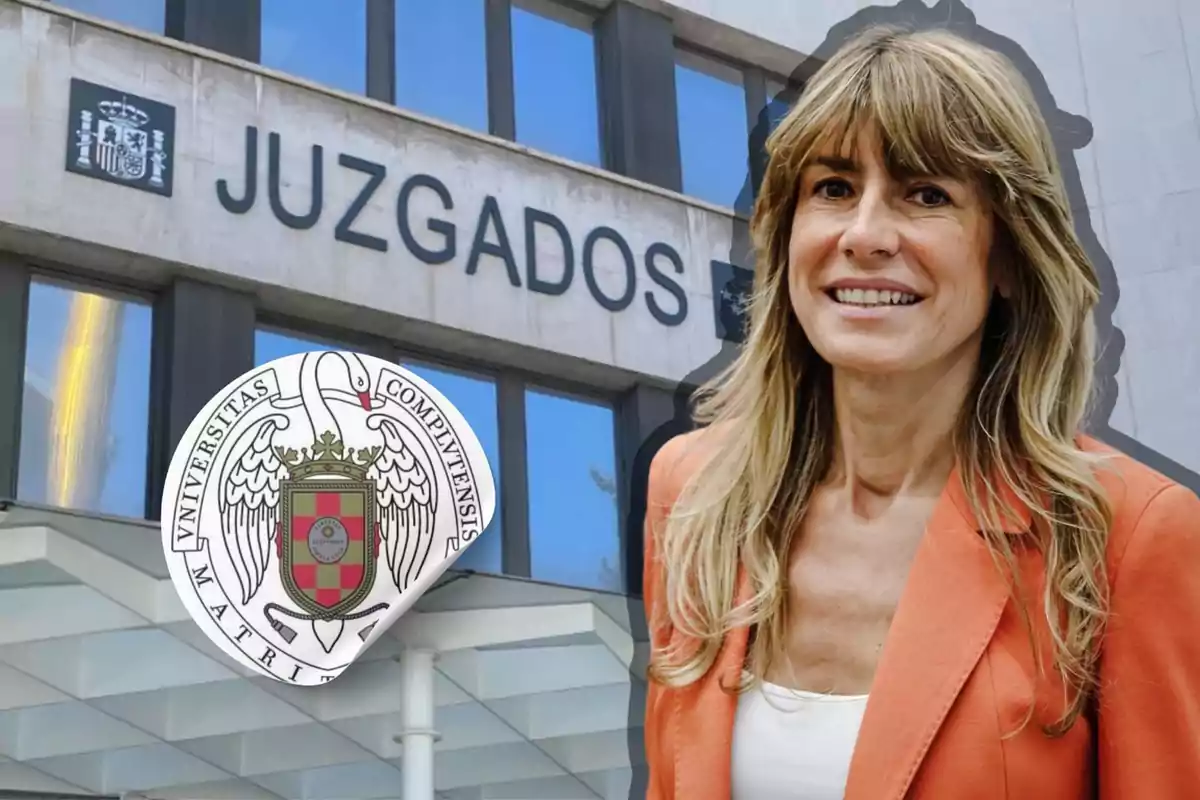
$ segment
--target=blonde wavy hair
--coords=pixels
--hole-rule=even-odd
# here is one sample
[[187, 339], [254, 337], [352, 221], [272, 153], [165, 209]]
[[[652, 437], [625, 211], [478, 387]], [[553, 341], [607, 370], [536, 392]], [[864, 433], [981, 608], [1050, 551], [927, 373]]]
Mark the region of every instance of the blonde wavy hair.
[[[847, 143], [864, 126], [874, 126], [885, 146], [889, 164], [903, 173], [974, 178], [990, 200], [1012, 281], [1011, 298], [994, 301], [986, 319], [978, 374], [958, 421], [954, 444], [964, 488], [999, 568], [1007, 568], [1020, 595], [1013, 541], [1040, 549], [1045, 568], [1044, 613], [1053, 644], [1053, 662], [1069, 692], [1063, 717], [1042, 727], [1055, 736], [1070, 728], [1095, 692], [1098, 647], [1107, 611], [1106, 545], [1112, 513], [1094, 470], [1098, 457], [1082, 451], [1076, 441], [1091, 398], [1095, 332], [1092, 313], [1100, 292], [1097, 275], [1077, 237], [1051, 136], [1026, 81], [1002, 55], [945, 30], [907, 31], [888, 27], [871, 29], [843, 47], [811, 79], [801, 97], [767, 141], [769, 161], [750, 225], [758, 260], [746, 342], [734, 363], [698, 393], [695, 414], [700, 424], [721, 423], [721, 446], [681, 491], [657, 538], [665, 568], [664, 611], [682, 638], [652, 654], [650, 677], [670, 687], [686, 686], [707, 673], [732, 627], [754, 626], [744, 689], [761, 679], [768, 663], [782, 656], [788, 552], [814, 490], [831, 469], [835, 427], [830, 366], [815, 353], [793, 313], [788, 290], [788, 250], [801, 170], [823, 145]], [[1002, 532], [1001, 483], [1031, 508], [1035, 519], [1030, 534], [1016, 537]], [[739, 564], [744, 566], [751, 589], [749, 601], [734, 607]], [[1037, 651], [1028, 603], [1017, 604]]]

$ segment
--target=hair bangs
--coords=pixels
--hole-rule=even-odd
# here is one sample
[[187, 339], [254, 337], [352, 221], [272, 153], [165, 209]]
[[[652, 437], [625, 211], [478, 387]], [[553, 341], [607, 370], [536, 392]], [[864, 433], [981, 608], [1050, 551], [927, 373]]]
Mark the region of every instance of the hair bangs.
[[772, 149], [792, 154], [789, 165], [794, 176], [821, 154], [856, 160], [861, 135], [868, 132], [875, 134], [889, 173], [899, 178], [934, 175], [962, 180], [977, 180], [986, 185], [1016, 159], [1000, 134], [1004, 122], [996, 118], [1008, 112], [1000, 104], [987, 102], [987, 86], [977, 85], [976, 75], [948, 57], [938, 58], [896, 42], [882, 41], [858, 53], [858, 58], [830, 75], [801, 100], [787, 124], [789, 128], [772, 141]]

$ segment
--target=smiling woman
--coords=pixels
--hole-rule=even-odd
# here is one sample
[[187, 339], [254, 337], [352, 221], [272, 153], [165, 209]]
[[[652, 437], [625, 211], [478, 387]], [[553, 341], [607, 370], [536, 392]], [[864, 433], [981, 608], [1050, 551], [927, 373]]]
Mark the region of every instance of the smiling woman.
[[960, 371], [972, 369], [979, 335], [994, 292], [1006, 293], [989, 265], [993, 242], [993, 214], [982, 187], [973, 181], [896, 175], [886, 162], [877, 128], [863, 128], [851, 142], [828, 141], [799, 176], [799, 193], [789, 246], [789, 294], [795, 315], [822, 359], [851, 371], [917, 370], [928, 365], [946, 373], [945, 359], [955, 359]]
[[814, 800], [963, 797], [1127, 800], [1188, 797], [1200, 781], [1200, 623], [1200, 588], [1189, 566], [1200, 561], [1200, 502], [1191, 492], [1086, 436], [1081, 429], [1091, 392], [1097, 276], [1076, 236], [1051, 137], [1025, 82], [1001, 55], [948, 32], [873, 29], [826, 62], [767, 143], [770, 159], [751, 225], [759, 256], [747, 343], [729, 369], [702, 392], [697, 418], [709, 427], [671, 440], [654, 458], [649, 482], [644, 593], [653, 644], [646, 721], [650, 798]]

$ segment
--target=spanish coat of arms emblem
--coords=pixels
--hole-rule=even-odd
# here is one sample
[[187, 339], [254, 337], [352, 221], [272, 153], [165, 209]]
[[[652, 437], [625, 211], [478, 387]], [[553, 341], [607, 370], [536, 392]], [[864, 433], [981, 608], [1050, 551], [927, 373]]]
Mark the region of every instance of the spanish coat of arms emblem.
[[713, 299], [716, 334], [718, 338], [731, 343], [739, 344], [744, 341], [749, 318], [749, 309], [753, 286], [753, 271], [728, 263], [715, 260], [711, 262]]
[[173, 154], [174, 108], [163, 104], [74, 78], [71, 83], [69, 107], [72, 123], [68, 145], [67, 170], [169, 196], [172, 191], [170, 162]]
[[402, 367], [368, 356], [327, 350], [286, 357], [247, 373], [210, 401], [189, 427], [171, 462], [163, 495], [162, 531], [170, 574], [183, 603], [202, 630], [227, 654], [255, 670], [290, 684], [312, 685], [334, 679], [410, 607], [488, 525], [495, 509], [493, 477], [481, 446], [465, 419], [437, 390]]

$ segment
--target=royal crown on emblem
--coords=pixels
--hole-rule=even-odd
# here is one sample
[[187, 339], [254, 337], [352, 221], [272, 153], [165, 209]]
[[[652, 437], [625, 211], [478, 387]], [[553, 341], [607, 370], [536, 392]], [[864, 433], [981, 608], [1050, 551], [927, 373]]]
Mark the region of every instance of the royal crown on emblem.
[[316, 475], [329, 476], [342, 476], [357, 480], [364, 480], [369, 469], [381, 454], [382, 448], [377, 446], [358, 449], [345, 447], [343, 443], [333, 432], [325, 431], [310, 448], [303, 448], [298, 452], [292, 448], [274, 447], [275, 452], [288, 469], [292, 480], [302, 479]]
[[149, 114], [123, 101], [103, 101], [98, 104], [99, 109], [105, 117], [114, 122], [124, 123], [133, 127], [141, 127], [149, 121]]

